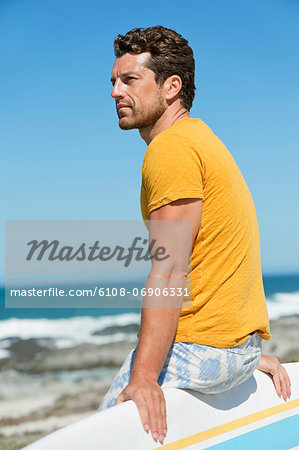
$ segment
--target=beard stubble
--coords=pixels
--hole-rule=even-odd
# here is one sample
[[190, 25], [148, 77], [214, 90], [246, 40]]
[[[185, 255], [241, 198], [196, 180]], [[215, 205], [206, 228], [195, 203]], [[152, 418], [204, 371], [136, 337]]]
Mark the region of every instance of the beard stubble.
[[138, 111], [134, 111], [133, 105], [131, 108], [133, 112], [132, 118], [126, 123], [121, 123], [121, 118], [119, 118], [119, 127], [124, 130], [137, 129], [141, 130], [142, 129], [155, 124], [160, 118], [167, 108], [167, 106], [164, 102], [164, 97], [160, 94], [156, 99], [155, 103], [151, 107], [147, 109]]

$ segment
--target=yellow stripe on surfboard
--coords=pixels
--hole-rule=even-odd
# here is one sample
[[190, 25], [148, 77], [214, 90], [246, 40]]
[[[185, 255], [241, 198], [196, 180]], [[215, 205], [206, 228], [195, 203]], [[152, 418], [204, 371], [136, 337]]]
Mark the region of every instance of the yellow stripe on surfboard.
[[263, 410], [226, 423], [192, 435], [169, 444], [166, 444], [161, 448], [169, 450], [179, 450], [211, 438], [219, 435], [236, 429], [245, 426], [274, 415], [294, 408], [299, 406], [299, 399], [295, 399], [287, 402], [286, 403], [269, 408]]

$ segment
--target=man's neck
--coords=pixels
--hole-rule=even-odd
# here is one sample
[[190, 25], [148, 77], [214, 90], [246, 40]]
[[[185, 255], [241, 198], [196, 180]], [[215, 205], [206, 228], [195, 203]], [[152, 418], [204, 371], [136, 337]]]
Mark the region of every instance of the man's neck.
[[185, 109], [180, 109], [174, 112], [167, 110], [165, 112], [158, 120], [155, 124], [149, 126], [138, 130], [139, 131], [141, 138], [145, 141], [148, 146], [152, 140], [160, 133], [166, 129], [170, 127], [176, 122], [184, 118], [189, 117], [189, 111]]

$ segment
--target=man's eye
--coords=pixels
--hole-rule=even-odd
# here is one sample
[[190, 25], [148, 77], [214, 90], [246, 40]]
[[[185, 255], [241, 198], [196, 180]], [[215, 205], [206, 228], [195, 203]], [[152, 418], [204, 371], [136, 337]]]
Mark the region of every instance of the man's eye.
[[126, 77], [126, 80], [124, 81], [129, 82], [136, 79], [133, 77]]

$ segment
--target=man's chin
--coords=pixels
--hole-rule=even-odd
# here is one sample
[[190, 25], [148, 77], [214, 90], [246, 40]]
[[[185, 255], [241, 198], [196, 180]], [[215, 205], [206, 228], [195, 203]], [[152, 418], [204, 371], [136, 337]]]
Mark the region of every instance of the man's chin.
[[119, 127], [123, 130], [128, 130], [137, 128], [136, 125], [128, 120], [124, 117], [119, 119]]

